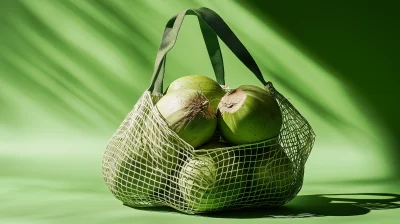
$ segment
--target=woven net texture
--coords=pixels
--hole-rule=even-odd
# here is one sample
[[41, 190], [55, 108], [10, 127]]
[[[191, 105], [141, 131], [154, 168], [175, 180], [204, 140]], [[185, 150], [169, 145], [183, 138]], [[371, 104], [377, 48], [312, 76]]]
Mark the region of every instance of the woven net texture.
[[[124, 205], [135, 207], [168, 206], [185, 213], [190, 214], [247, 207], [257, 207], [261, 206], [270, 207], [282, 205], [294, 198], [301, 189], [304, 175], [304, 166], [314, 144], [315, 135], [311, 127], [304, 117], [271, 85], [267, 88], [277, 101], [281, 109], [283, 119], [283, 123], [279, 136], [259, 143], [212, 149], [195, 150], [170, 129], [154, 105], [155, 101], [150, 91], [144, 92], [132, 110], [126, 117], [108, 144], [102, 160], [102, 172], [106, 184], [116, 198], [122, 201]], [[223, 141], [216, 132], [214, 138]]]

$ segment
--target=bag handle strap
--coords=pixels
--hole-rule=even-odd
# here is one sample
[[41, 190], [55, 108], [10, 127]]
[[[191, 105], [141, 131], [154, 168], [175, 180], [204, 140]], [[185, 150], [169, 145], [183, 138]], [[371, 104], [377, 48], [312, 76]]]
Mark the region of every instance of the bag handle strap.
[[[203, 7], [198, 9], [188, 9], [184, 10], [175, 17], [170, 19], [164, 32], [163, 38], [156, 60], [151, 84], [148, 90], [157, 93], [162, 93], [163, 70], [162, 66], [165, 62], [165, 57], [175, 44], [179, 30], [181, 26], [185, 15], [196, 15], [200, 22], [202, 28], [204, 38], [209, 52], [209, 44], [207, 36], [213, 36], [212, 33], [220, 38], [236, 56], [261, 82], [264, 86], [268, 83], [264, 79], [260, 70], [253, 58], [245, 47], [229, 27], [219, 15], [210, 9]], [[209, 58], [213, 61], [213, 57], [212, 53]], [[204, 37], [204, 33], [208, 34]], [[218, 74], [216, 74], [217, 78], [218, 81]], [[218, 63], [215, 60], [214, 63]]]
[[[183, 22], [184, 17], [187, 15], [191, 15], [189, 9], [183, 11], [171, 18], [168, 22], [164, 31], [163, 36], [160, 47], [158, 51], [154, 67], [153, 76], [151, 82], [151, 86], [147, 89], [155, 94], [162, 94], [163, 90], [163, 81], [165, 69], [166, 57], [168, 52], [172, 49], [176, 42], [178, 34]], [[218, 39], [214, 32], [208, 26], [199, 16], [198, 18], [199, 22], [202, 33], [213, 68], [217, 81], [221, 85], [225, 85], [223, 60]]]

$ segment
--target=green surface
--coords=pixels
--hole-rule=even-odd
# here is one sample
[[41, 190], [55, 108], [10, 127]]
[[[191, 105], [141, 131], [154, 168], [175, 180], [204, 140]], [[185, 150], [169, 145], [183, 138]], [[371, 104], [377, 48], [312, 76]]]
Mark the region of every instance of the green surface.
[[[278, 14], [273, 14], [278, 22], [271, 22], [257, 5], [247, 5], [240, 1], [180, 1], [176, 0], [124, 1], [100, 1], [2, 0], [0, 4], [0, 199], [0, 223], [205, 223], [233, 223], [290, 222], [289, 216], [305, 216], [309, 213], [320, 217], [296, 218], [296, 222], [316, 222], [390, 223], [400, 220], [398, 205], [381, 201], [387, 196], [341, 196], [355, 201], [323, 199], [314, 195], [326, 194], [363, 193], [400, 194], [399, 182], [394, 180], [398, 175], [398, 141], [395, 137], [398, 117], [396, 111], [384, 112], [398, 99], [394, 81], [387, 75], [396, 71], [379, 59], [373, 66], [384, 68], [379, 84], [386, 82], [391, 85], [376, 85], [371, 93], [366, 88], [374, 79], [369, 77], [357, 82], [360, 76], [354, 75], [362, 62], [350, 63], [349, 57], [359, 52], [366, 54], [362, 47], [347, 50], [353, 54], [326, 58], [328, 63], [320, 63], [319, 58], [311, 57], [309, 52], [335, 48], [347, 51], [334, 42], [311, 45], [307, 50], [280, 30]], [[299, 195], [312, 195], [298, 197], [281, 211], [251, 211], [240, 213], [220, 214], [219, 217], [189, 216], [171, 212], [137, 210], [123, 206], [108, 190], [101, 176], [101, 159], [108, 141], [138, 98], [149, 85], [154, 61], [164, 27], [168, 19], [184, 8], [207, 6], [221, 15], [251, 52], [266, 78], [295, 105], [311, 124], [317, 135], [315, 146], [306, 165], [304, 186]], [[165, 84], [183, 75], [200, 74], [214, 77], [196, 18], [186, 18], [176, 46], [168, 56]], [[243, 84], [259, 84], [256, 78], [221, 44], [228, 84], [233, 88]], [[376, 47], [390, 42], [374, 42], [374, 38], [368, 37], [372, 58], [379, 58], [384, 50]], [[349, 69], [336, 72], [327, 65], [331, 61], [346, 61]], [[298, 35], [307, 40], [313, 40], [307, 29], [307, 35]], [[367, 70], [369, 64], [372, 60], [363, 60]], [[316, 36], [321, 26], [314, 26]], [[278, 218], [265, 220], [272, 215]], [[332, 18], [341, 18], [338, 13]]]
[[[102, 155], [93, 152], [98, 151], [107, 142], [103, 139], [89, 139], [91, 140], [70, 143], [50, 142], [45, 144], [41, 142], [36, 142], [17, 144], [7, 146], [8, 152], [1, 154], [0, 161], [2, 165], [0, 183], [0, 197], [2, 202], [0, 206], [0, 223], [137, 223], [211, 223], [257, 223], [272, 222], [289, 223], [295, 215], [296, 222], [305, 223], [335, 222], [350, 221], [364, 223], [396, 223], [399, 217], [400, 200], [399, 182], [391, 182], [386, 180], [366, 182], [320, 183], [306, 183], [298, 197], [281, 209], [277, 210], [260, 209], [241, 212], [234, 212], [201, 216], [184, 215], [169, 209], [140, 210], [127, 207], [113, 197], [102, 180], [100, 167], [98, 165]], [[348, 194], [350, 193], [375, 193], [377, 196], [365, 195], [356, 195], [330, 196], [326, 199], [318, 198], [319, 194]], [[384, 200], [392, 198], [382, 193], [397, 194], [397, 203], [389, 203]], [[15, 157], [15, 151], [28, 151], [23, 155]], [[31, 150], [25, 150], [28, 145]], [[58, 150], [53, 149], [56, 144]], [[337, 197], [348, 199], [346, 201]]]

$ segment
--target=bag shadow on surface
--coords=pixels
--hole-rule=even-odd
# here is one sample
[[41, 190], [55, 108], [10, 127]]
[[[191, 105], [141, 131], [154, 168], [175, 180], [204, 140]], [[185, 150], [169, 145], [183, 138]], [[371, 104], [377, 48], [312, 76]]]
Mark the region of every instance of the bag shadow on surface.
[[[284, 206], [273, 208], [267, 208], [263, 207], [255, 208], [248, 208], [200, 214], [194, 216], [199, 216], [215, 218], [231, 218], [238, 219], [261, 218], [307, 218], [333, 216], [353, 216], [364, 215], [368, 213], [372, 210], [378, 210], [395, 209], [400, 208], [400, 194], [382, 193], [351, 193], [349, 194], [327, 194], [305, 195], [300, 195], [295, 198]], [[134, 208], [139, 210], [170, 213], [184, 214], [176, 210], [168, 207], [143, 207], [141, 208]]]
[[202, 214], [205, 216], [219, 218], [302, 218], [320, 217], [331, 216], [353, 216], [364, 215], [368, 213], [372, 210], [383, 210], [400, 208], [400, 195], [388, 193], [352, 193], [350, 194], [328, 194], [306, 195], [300, 195], [295, 198], [284, 206], [273, 208], [251, 208], [240, 211], [224, 211], [207, 214]]

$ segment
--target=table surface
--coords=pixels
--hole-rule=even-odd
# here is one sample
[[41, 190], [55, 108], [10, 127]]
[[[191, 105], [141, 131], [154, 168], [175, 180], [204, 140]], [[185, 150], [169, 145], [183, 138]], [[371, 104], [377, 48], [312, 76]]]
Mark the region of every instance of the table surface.
[[97, 223], [133, 223], [137, 224], [154, 223], [209, 223], [263, 223], [267, 222], [288, 223], [293, 220], [299, 223], [343, 222], [364, 223], [396, 223], [400, 218], [400, 181], [378, 180], [366, 182], [346, 182], [318, 183], [308, 181], [307, 175], [302, 189], [297, 197], [284, 206], [278, 209], [254, 209], [238, 212], [228, 212], [209, 215], [187, 215], [176, 212], [171, 209], [136, 209], [124, 206], [113, 196], [104, 183], [101, 172], [101, 162], [102, 152], [94, 150], [101, 149], [100, 145], [86, 145], [81, 142], [79, 150], [73, 150], [73, 145], [64, 147], [71, 149], [49, 150], [54, 147], [36, 147], [31, 150], [21, 149], [33, 144], [14, 144], [2, 145], [0, 152], [0, 214], [0, 223]]
[[[2, 202], [0, 206], [0, 223], [129, 223], [142, 224], [149, 223], [215, 223], [262, 223], [266, 222], [288, 223], [293, 220], [299, 223], [343, 222], [364, 223], [396, 223], [400, 217], [400, 196], [399, 183], [379, 185], [375, 184], [351, 184], [347, 185], [325, 184], [318, 184], [305, 186], [301, 193], [293, 200], [279, 209], [256, 209], [239, 212], [227, 212], [208, 215], [187, 215], [176, 212], [171, 209], [156, 210], [152, 209], [147, 210], [130, 208], [123, 205], [108, 192], [92, 190], [90, 186], [74, 186], [74, 182], [69, 184], [55, 181], [33, 180], [19, 180], [11, 178], [0, 178], [1, 189], [0, 196]], [[357, 193], [353, 195], [319, 195], [323, 192], [332, 194]]]

